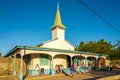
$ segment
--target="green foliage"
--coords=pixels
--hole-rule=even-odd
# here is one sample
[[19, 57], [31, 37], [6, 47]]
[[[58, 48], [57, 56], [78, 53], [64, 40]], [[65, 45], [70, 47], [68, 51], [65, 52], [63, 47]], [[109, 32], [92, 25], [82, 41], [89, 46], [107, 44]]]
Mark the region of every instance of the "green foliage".
[[83, 42], [79, 42], [81, 43], [77, 46], [76, 46], [75, 50], [78, 51], [90, 52], [102, 54], [107, 54], [108, 55], [108, 59], [120, 59], [120, 43], [119, 39], [118, 42], [115, 46], [110, 43], [112, 42], [108, 42], [103, 39], [100, 39], [100, 40], [96, 42], [97, 41], [90, 41], [86, 43], [82, 41]]
[[82, 41], [79, 45], [78, 49], [79, 51], [83, 51], [85, 48], [84, 49], [85, 43]]
[[120, 59], [120, 41], [119, 39], [116, 45], [115, 45], [113, 50], [112, 51], [112, 52], [109, 56], [111, 60], [116, 60]]

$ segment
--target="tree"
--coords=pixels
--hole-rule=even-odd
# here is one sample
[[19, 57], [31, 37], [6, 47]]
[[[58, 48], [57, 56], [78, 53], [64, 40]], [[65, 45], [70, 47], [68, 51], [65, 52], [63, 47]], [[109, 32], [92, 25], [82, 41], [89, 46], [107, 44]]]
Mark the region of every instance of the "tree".
[[96, 42], [94, 41], [88, 41], [90, 42], [86, 43], [85, 48], [87, 52], [92, 52], [97, 53], [98, 51], [97, 45], [98, 46]]
[[110, 59], [113, 60], [113, 59], [116, 60], [116, 59], [119, 60], [120, 58], [120, 40], [118, 40], [116, 45], [114, 45], [114, 48], [111, 52], [111, 54], [109, 54]]
[[80, 43], [78, 46], [76, 46], [75, 50], [78, 51], [84, 51], [85, 47], [85, 43], [83, 41], [81, 42]]
[[107, 54], [108, 55], [108, 59], [120, 59], [120, 40], [117, 41], [117, 44], [113, 45], [112, 46], [111, 42], [108, 42], [103, 39], [98, 40], [97, 42], [95, 41], [90, 41], [86, 43], [82, 41], [83, 42], [79, 42], [81, 43], [77, 46], [76, 46], [75, 50], [78, 51], [91, 52], [101, 54]]
[[109, 54], [109, 50], [110, 52], [113, 48], [112, 44], [110, 43], [112, 42], [108, 42], [103, 39], [100, 39], [97, 43], [99, 50], [98, 52], [101, 53], [105, 53]]
[[97, 41], [90, 41], [85, 44], [82, 40], [82, 43], [81, 41], [78, 47], [77, 45], [77, 50], [80, 51], [84, 51], [98, 53], [106, 53], [107, 52], [108, 54], [108, 51], [112, 50], [112, 46], [110, 42], [105, 41], [104, 39], [100, 39], [100, 40], [96, 42]]
[[117, 40], [117, 45], [116, 43], [117, 49], [119, 52], [120, 50], [120, 40]]
[[79, 51], [84, 51], [85, 47], [85, 43], [82, 41], [81, 43], [80, 41], [79, 47]]

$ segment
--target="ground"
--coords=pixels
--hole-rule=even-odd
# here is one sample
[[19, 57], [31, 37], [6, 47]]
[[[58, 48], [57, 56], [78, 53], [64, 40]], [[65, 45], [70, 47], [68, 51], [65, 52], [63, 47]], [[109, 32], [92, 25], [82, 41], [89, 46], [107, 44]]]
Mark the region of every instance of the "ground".
[[[116, 70], [107, 72], [105, 71], [106, 72], [100, 71], [94, 71], [87, 73], [74, 74], [73, 78], [71, 78], [71, 75], [57, 74], [53, 76], [52, 75], [48, 75], [36, 76], [29, 76], [25, 77], [25, 80], [120, 80], [120, 70]], [[1, 77], [0, 76], [0, 80], [18, 80], [18, 77], [11, 75], [6, 77], [5, 76]]]

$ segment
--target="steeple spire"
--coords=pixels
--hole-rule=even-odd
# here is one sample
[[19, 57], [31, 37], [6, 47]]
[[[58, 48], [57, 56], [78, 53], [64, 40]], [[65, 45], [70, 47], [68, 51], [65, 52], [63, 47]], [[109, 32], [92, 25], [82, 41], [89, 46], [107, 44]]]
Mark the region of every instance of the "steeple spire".
[[57, 10], [55, 20], [54, 25], [50, 28], [53, 29], [56, 27], [58, 27], [63, 29], [67, 28], [62, 24], [61, 16], [60, 16], [59, 3], [57, 3]]

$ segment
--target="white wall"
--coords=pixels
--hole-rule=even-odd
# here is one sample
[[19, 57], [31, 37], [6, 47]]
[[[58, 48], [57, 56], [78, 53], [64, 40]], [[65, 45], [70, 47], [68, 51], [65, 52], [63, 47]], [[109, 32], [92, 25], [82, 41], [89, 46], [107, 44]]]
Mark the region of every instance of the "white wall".
[[50, 60], [49, 58], [48, 65], [46, 66], [41, 66], [40, 63], [40, 54], [33, 54], [32, 57], [33, 64], [32, 62], [33, 66], [33, 70], [35, 68], [36, 64], [40, 64], [39, 65], [40, 68], [49, 69], [50, 67]]
[[59, 49], [70, 50], [74, 50], [74, 47], [64, 40], [58, 39], [56, 40], [54, 40], [50, 42], [44, 44], [40, 47], [51, 48]]
[[55, 68], [56, 63], [58, 65], [62, 64], [60, 65], [63, 65], [64, 68], [67, 68], [67, 63], [66, 56], [64, 55], [58, 55], [54, 57], [54, 62], [53, 60], [54, 64], [53, 68], [54, 67]]
[[65, 36], [64, 38], [65, 34], [65, 30], [58, 27], [56, 27], [56, 28], [52, 30], [52, 40], [57, 39], [55, 38], [60, 38], [64, 40]]

